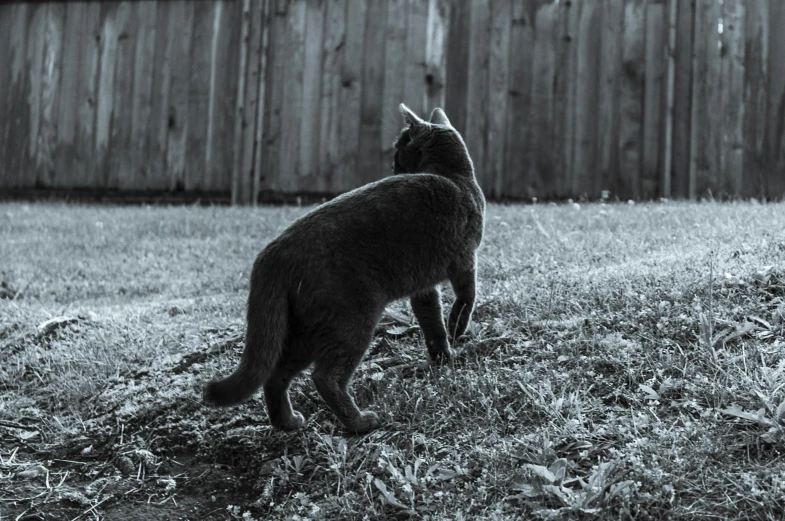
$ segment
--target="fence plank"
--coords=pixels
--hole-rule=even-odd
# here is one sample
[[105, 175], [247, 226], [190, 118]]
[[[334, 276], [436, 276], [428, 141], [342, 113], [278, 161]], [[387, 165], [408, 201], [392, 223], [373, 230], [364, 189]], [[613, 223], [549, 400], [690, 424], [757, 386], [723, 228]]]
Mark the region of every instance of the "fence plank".
[[767, 159], [768, 167], [764, 185], [767, 198], [782, 197], [785, 193], [785, 33], [782, 29], [785, 25], [785, 3], [775, 0], [770, 0], [769, 9], [769, 34], [768, 105], [768, 155]]
[[425, 105], [426, 97], [426, 57], [428, 14], [428, 2], [423, 0], [409, 0], [407, 11], [407, 46], [404, 70], [405, 84], [405, 103], [416, 113], [422, 117], [427, 109]]
[[532, 144], [535, 129], [531, 123], [532, 103], [532, 90], [534, 79], [534, 63], [535, 21], [536, 11], [543, 2], [539, 1], [515, 0], [512, 5], [512, 15], [508, 56], [509, 65], [508, 88], [509, 94], [506, 127], [506, 141], [503, 183], [500, 191], [504, 196], [517, 199], [530, 196], [529, 178], [532, 167]]
[[724, 0], [722, 8], [723, 31], [721, 40], [722, 44], [721, 63], [722, 106], [723, 114], [722, 129], [720, 187], [727, 195], [740, 194], [743, 188], [744, 131], [744, 65], [745, 51], [744, 44], [745, 10], [744, 0]]
[[83, 12], [82, 23], [82, 33], [85, 37], [80, 59], [80, 80], [78, 86], [78, 111], [76, 139], [76, 169], [78, 177], [74, 185], [89, 188], [96, 188], [101, 186], [96, 166], [97, 162], [96, 153], [96, 125], [98, 90], [100, 70], [100, 58], [102, 27], [101, 9], [92, 8], [88, 5]]
[[447, 0], [429, 0], [426, 39], [425, 70], [426, 89], [425, 102], [427, 111], [440, 106], [444, 109], [445, 101], [446, 55], [445, 57], [446, 36], [449, 31], [450, 8], [452, 4]]
[[192, 41], [195, 10], [195, 3], [184, 0], [176, 0], [172, 6], [169, 19], [170, 35], [178, 35], [171, 42], [169, 58], [170, 75], [169, 110], [169, 129], [167, 143], [167, 167], [169, 178], [169, 189], [178, 191], [185, 189], [186, 167], [186, 143], [189, 125], [189, 116], [190, 49]]
[[597, 166], [594, 193], [602, 195], [603, 189], [609, 193], [617, 188], [616, 181], [619, 176], [619, 156], [620, 108], [620, 80], [624, 39], [624, 4], [616, 0], [604, 0], [601, 18], [602, 22], [600, 61], [599, 65], [600, 85], [598, 97], [597, 146]]
[[446, 78], [445, 108], [452, 125], [465, 136], [466, 129], [467, 93], [469, 70], [467, 66], [469, 58], [470, 39], [465, 36], [469, 34], [471, 17], [471, 4], [467, 2], [457, 2], [452, 5], [449, 25], [451, 29], [447, 37]]
[[553, 156], [554, 166], [549, 196], [564, 197], [570, 193], [570, 182], [573, 176], [577, 84], [576, 80], [577, 70], [577, 36], [581, 10], [584, 4], [582, 1], [558, 2], [558, 18], [556, 22], [555, 42], [556, 62], [554, 85], [554, 99], [553, 122], [554, 127]]
[[[324, 24], [323, 20], [327, 3], [323, 0], [306, 2], [305, 23], [305, 40], [303, 80], [303, 103], [301, 123], [300, 165], [301, 174], [311, 191], [327, 191], [319, 174], [321, 110], [322, 45]], [[376, 33], [375, 40], [384, 40]], [[378, 156], [378, 147], [372, 152]]]
[[393, 146], [401, 128], [401, 117], [398, 110], [398, 104], [404, 101], [404, 89], [405, 79], [401, 72], [404, 68], [406, 53], [407, 21], [407, 0], [391, 0], [388, 2], [387, 21], [385, 36], [385, 42], [383, 102], [381, 108], [381, 151], [383, 168], [391, 168], [394, 150]]
[[531, 123], [536, 130], [533, 143], [534, 166], [530, 180], [531, 192], [532, 197], [539, 198], [547, 197], [550, 190], [552, 176], [554, 175], [553, 139], [555, 129], [554, 122], [554, 92], [553, 88], [556, 71], [556, 56], [554, 44], [555, 35], [559, 32], [555, 24], [557, 18], [558, 6], [554, 2], [539, 6], [535, 14], [534, 73], [532, 91], [532, 108]]
[[674, 103], [673, 131], [672, 178], [674, 195], [681, 197], [691, 197], [691, 186], [694, 186], [694, 181], [691, 177], [691, 131], [693, 64], [693, 34], [695, 10], [694, 0], [674, 0], [678, 2], [676, 46], [674, 59], [675, 65]]
[[478, 0], [471, 3], [469, 38], [470, 42], [468, 61], [468, 67], [469, 71], [466, 100], [466, 119], [464, 137], [475, 167], [477, 179], [484, 191], [488, 193], [491, 189], [490, 180], [486, 167], [486, 152], [488, 132], [488, 104], [489, 30], [490, 0]]
[[42, 36], [46, 29], [46, 21], [49, 4], [38, 4], [33, 7], [33, 13], [27, 35], [28, 39], [27, 48], [27, 69], [29, 73], [29, 94], [28, 98], [30, 126], [27, 142], [27, 157], [25, 163], [28, 170], [25, 177], [25, 183], [28, 187], [39, 180], [38, 148], [41, 118], [42, 77], [45, 47], [45, 40]]
[[718, 3], [714, 0], [698, 0], [696, 4], [693, 76], [691, 155], [691, 180], [693, 184], [690, 191], [690, 198], [708, 195], [718, 178], [721, 128], [721, 110], [718, 110], [721, 100], [719, 85], [720, 71], [719, 35], [717, 30], [720, 12]]
[[5, 3], [0, 5], [0, 78], [6, 78], [6, 81], [0, 81], [0, 188], [12, 185], [11, 179], [12, 173], [6, 166], [7, 157], [10, 152], [8, 148], [10, 136], [12, 103], [12, 94], [11, 96], [13, 78], [12, 65], [13, 56], [16, 51], [12, 46], [11, 37], [15, 5]]
[[645, 66], [642, 149], [642, 177], [640, 185], [641, 197], [649, 199], [660, 196], [661, 164], [663, 140], [664, 106], [665, 54], [667, 39], [666, 10], [664, 0], [647, 0], [645, 17]]
[[149, 151], [146, 163], [149, 174], [143, 188], [151, 190], [164, 190], [169, 189], [169, 182], [167, 158], [168, 140], [170, 125], [170, 104], [171, 67], [174, 42], [176, 35], [170, 33], [171, 19], [175, 2], [163, 2], [158, 5], [156, 16], [156, 33], [152, 88], [151, 125], [151, 136], [149, 136]]
[[235, 105], [227, 100], [233, 100], [237, 85], [230, 81], [232, 66], [237, 60], [225, 60], [226, 56], [236, 55], [229, 52], [232, 40], [239, 41], [239, 38], [232, 37], [236, 32], [233, 22], [237, 3], [228, 3], [224, 1], [217, 1], [213, 6], [209, 69], [209, 91], [207, 105], [208, 116], [205, 143], [205, 189], [217, 191], [229, 190], [231, 185], [231, 175], [232, 159], [231, 154], [227, 153], [231, 149], [225, 145], [227, 135], [232, 135], [233, 126], [231, 116], [234, 112], [229, 108]]
[[602, 5], [591, 1], [585, 3], [581, 10], [576, 42], [577, 48], [577, 74], [574, 80], [576, 90], [575, 99], [575, 122], [574, 161], [571, 178], [570, 193], [579, 196], [586, 195], [593, 198], [599, 195], [594, 188], [597, 169], [597, 101], [599, 93], [601, 46], [601, 13]]
[[208, 190], [206, 182], [208, 164], [207, 157], [207, 137], [210, 120], [210, 98], [212, 67], [212, 55], [215, 12], [214, 6], [207, 2], [194, 2], [192, 42], [190, 46], [188, 60], [190, 64], [188, 80], [189, 84], [187, 95], [188, 99], [188, 122], [185, 135], [185, 169], [183, 182], [185, 190]]
[[[129, 180], [121, 180], [121, 184], [128, 188], [143, 188], [148, 184], [150, 153], [150, 129], [154, 128], [152, 116], [153, 88], [156, 42], [158, 38], [157, 23], [158, 2], [142, 2], [137, 7], [137, 30], [134, 50], [130, 128], [129, 163], [127, 167]], [[129, 182], [132, 178], [133, 184]]]
[[253, 166], [255, 155], [254, 149], [256, 145], [256, 125], [259, 108], [259, 86], [263, 33], [266, 28], [263, 23], [264, 14], [263, 12], [264, 2], [254, 1], [250, 3], [247, 46], [245, 57], [246, 68], [244, 75], [237, 80], [245, 83], [243, 90], [244, 94], [242, 106], [238, 108], [237, 118], [242, 118], [237, 127], [239, 131], [234, 138], [242, 143], [240, 147], [239, 169], [237, 173], [236, 198], [240, 204], [251, 204], [256, 198], [253, 192], [254, 179]]
[[744, 120], [744, 159], [743, 188], [742, 192], [743, 196], [765, 197], [763, 177], [766, 175], [765, 142], [768, 113], [767, 107], [768, 65], [769, 18], [768, 13], [768, 0], [749, 0], [746, 5], [745, 27], [744, 100], [745, 109]]
[[[305, 4], [302, 0], [290, 3], [287, 20], [286, 37], [287, 49], [283, 80], [285, 87], [281, 112], [281, 136], [279, 165], [282, 189], [291, 192], [302, 190], [303, 183], [300, 156], [301, 122], [303, 102], [303, 78], [305, 55], [304, 43], [305, 39]], [[358, 137], [355, 133], [351, 148], [352, 153], [356, 154]], [[359, 103], [355, 113], [359, 115]], [[358, 77], [357, 84], [361, 83]]]
[[624, 39], [622, 57], [623, 62], [620, 80], [620, 99], [619, 174], [616, 192], [623, 198], [638, 198], [641, 193], [640, 185], [642, 169], [643, 106], [645, 65], [645, 49], [644, 45], [645, 27], [645, 0], [628, 0], [625, 5], [624, 32]]
[[508, 0], [496, 0], [491, 3], [490, 30], [490, 40], [488, 74], [487, 138], [487, 158], [484, 166], [487, 195], [494, 198], [501, 197], [505, 173], [504, 171], [505, 145], [508, 105], [508, 88], [510, 60], [510, 37], [512, 13], [512, 3]]
[[338, 138], [337, 142], [340, 153], [333, 180], [333, 189], [337, 192], [347, 191], [357, 186], [357, 150], [359, 143], [360, 113], [362, 90], [361, 76], [362, 72], [366, 3], [360, 0], [347, 0], [343, 57], [341, 67], [341, 88], [339, 92], [339, 108]]
[[110, 118], [109, 157], [108, 156], [107, 187], [124, 189], [131, 188], [137, 184], [133, 174], [129, 169], [130, 160], [131, 128], [130, 122], [133, 116], [133, 81], [135, 46], [138, 23], [135, 11], [140, 4], [134, 4], [127, 2], [120, 2], [116, 12], [116, 51], [114, 73], [114, 85], [112, 107]]
[[67, 3], [63, 6], [65, 11], [62, 40], [62, 50], [58, 105], [56, 117], [56, 141], [53, 155], [55, 176], [54, 180], [57, 185], [64, 187], [72, 187], [74, 182], [75, 156], [75, 142], [76, 120], [78, 105], [78, 93], [80, 50], [87, 42], [81, 32], [82, 20], [85, 4], [81, 3]]
[[4, 123], [6, 131], [5, 151], [0, 161], [0, 168], [4, 168], [3, 176], [9, 186], [30, 186], [35, 182], [26, 171], [30, 120], [28, 109], [23, 103], [30, 88], [27, 64], [27, 36], [31, 13], [30, 4], [3, 4], [4, 14], [10, 17], [9, 45], [6, 50], [9, 54], [9, 60], [6, 62], [9, 68], [9, 74], [5, 83], [8, 90]]
[[382, 176], [380, 151], [381, 147], [381, 130], [383, 105], [385, 57], [385, 38], [379, 36], [384, 34], [387, 23], [387, 8], [386, 3], [379, 0], [368, 0], [367, 6], [362, 77], [363, 85], [360, 112], [360, 132], [358, 148], [358, 184], [365, 184], [378, 179]]
[[251, 197], [253, 206], [257, 206], [262, 182], [262, 159], [264, 146], [266, 85], [269, 80], [268, 73], [268, 55], [271, 17], [270, 0], [264, 0], [262, 8], [262, 23], [261, 46], [258, 58], [259, 64], [259, 70], [257, 104], [257, 110], [255, 126], [253, 178]]
[[[341, 149], [339, 126], [342, 117], [340, 101], [343, 87], [342, 78], [342, 67], [345, 50], [344, 39], [346, 27], [346, 0], [330, 0], [328, 3], [323, 32], [323, 60], [322, 73], [320, 132], [320, 159], [322, 183], [326, 190], [335, 190], [336, 183], [335, 174], [341, 159]], [[276, 88], [274, 83], [270, 88]]]

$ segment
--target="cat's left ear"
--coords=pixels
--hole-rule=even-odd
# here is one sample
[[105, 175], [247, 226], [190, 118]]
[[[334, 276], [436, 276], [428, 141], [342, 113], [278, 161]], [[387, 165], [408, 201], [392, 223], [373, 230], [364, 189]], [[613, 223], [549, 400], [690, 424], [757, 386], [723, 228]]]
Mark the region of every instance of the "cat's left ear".
[[399, 106], [399, 110], [404, 119], [404, 121], [408, 124], [410, 128], [415, 129], [419, 127], [427, 126], [427, 123], [420, 118], [409, 109], [405, 104], [401, 103]]
[[432, 111], [430, 119], [430, 123], [437, 124], [447, 126], [452, 126], [449, 120], [446, 115], [442, 109], [437, 107]]

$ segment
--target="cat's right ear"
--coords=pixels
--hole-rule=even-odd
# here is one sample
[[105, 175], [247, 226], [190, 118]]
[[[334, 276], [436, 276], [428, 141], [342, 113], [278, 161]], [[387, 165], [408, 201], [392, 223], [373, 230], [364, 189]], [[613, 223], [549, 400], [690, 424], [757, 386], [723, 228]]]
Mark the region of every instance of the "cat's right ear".
[[399, 110], [405, 121], [408, 126], [413, 129], [427, 125], [427, 123], [421, 119], [408, 108], [405, 104], [401, 103], [399, 106]]

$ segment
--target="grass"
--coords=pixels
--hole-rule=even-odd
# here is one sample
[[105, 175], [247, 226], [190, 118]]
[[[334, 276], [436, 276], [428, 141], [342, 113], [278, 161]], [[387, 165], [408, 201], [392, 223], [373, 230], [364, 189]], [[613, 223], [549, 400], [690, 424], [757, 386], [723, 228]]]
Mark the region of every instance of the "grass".
[[[386, 427], [362, 437], [346, 435], [321, 401], [308, 377], [296, 380], [292, 399], [309, 420], [307, 428], [294, 434], [270, 431], [261, 396], [235, 409], [208, 409], [198, 399], [203, 381], [232, 370], [240, 354], [249, 271], [256, 252], [306, 208], [169, 208], [91, 207], [56, 204], [0, 204], [0, 519], [378, 519], [781, 519], [785, 512], [785, 210], [783, 203], [490, 206], [480, 264], [479, 306], [455, 363], [435, 370], [411, 370], [428, 357], [406, 303], [393, 305], [353, 382], [358, 402], [380, 412]], [[39, 325], [54, 317], [69, 317], [42, 330]]]

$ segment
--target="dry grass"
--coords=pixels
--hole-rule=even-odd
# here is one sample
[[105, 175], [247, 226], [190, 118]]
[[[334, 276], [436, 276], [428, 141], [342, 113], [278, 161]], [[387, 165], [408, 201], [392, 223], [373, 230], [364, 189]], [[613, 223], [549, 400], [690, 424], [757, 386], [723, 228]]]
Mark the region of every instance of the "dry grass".
[[[481, 258], [479, 300], [475, 322], [455, 364], [435, 370], [411, 370], [427, 357], [417, 328], [396, 327], [412, 319], [404, 304], [381, 329], [353, 383], [358, 401], [381, 412], [386, 427], [361, 438], [345, 435], [321, 402], [308, 377], [296, 380], [293, 399], [310, 420], [307, 429], [293, 434], [270, 431], [260, 395], [247, 405], [221, 410], [203, 408], [198, 397], [202, 381], [233, 368], [240, 351], [248, 273], [257, 251], [305, 209], [133, 208], [3, 204], [0, 213], [0, 519], [354, 519], [373, 518], [480, 519], [782, 519], [785, 506], [785, 205], [668, 203], [636, 205], [491, 206]], [[37, 325], [57, 315], [77, 319], [42, 332]]]

